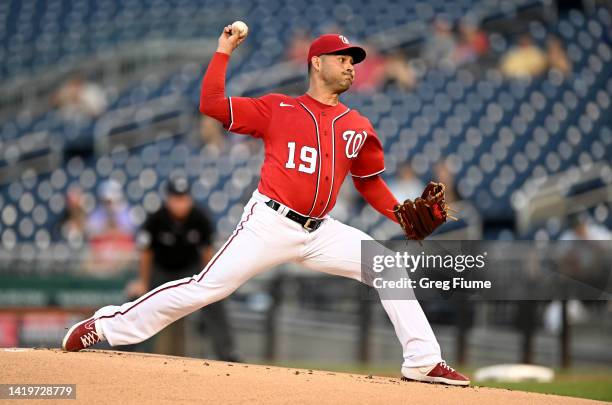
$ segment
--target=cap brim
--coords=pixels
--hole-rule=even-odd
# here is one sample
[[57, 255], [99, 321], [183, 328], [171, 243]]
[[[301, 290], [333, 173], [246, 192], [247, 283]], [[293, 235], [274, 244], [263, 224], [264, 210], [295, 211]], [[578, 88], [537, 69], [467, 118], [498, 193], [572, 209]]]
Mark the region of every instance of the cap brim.
[[346, 47], [337, 49], [326, 53], [327, 54], [333, 54], [340, 55], [344, 54], [349, 55], [353, 57], [353, 64], [357, 64], [363, 61], [366, 57], [366, 52], [363, 48], [356, 46]]

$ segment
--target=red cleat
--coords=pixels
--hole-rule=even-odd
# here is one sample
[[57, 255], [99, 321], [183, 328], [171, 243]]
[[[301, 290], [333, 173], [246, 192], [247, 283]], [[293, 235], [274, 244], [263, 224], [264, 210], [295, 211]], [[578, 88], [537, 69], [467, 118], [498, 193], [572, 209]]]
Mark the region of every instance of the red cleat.
[[449, 366], [444, 362], [439, 362], [433, 366], [408, 368], [409, 367], [402, 367], [401, 372], [404, 380], [408, 380], [433, 383], [439, 383], [448, 385], [463, 386], [468, 386], [470, 382], [469, 378], [459, 373]]
[[66, 334], [62, 342], [62, 346], [63, 350], [74, 352], [85, 349], [101, 341], [101, 339], [95, 328], [95, 319], [92, 317], [76, 324], [71, 327]]

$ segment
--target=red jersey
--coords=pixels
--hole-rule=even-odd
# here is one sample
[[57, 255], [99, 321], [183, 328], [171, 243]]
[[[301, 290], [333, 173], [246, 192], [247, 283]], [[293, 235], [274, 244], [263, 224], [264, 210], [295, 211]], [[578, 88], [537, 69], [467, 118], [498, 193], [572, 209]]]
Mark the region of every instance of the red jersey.
[[218, 51], [213, 57], [203, 78], [200, 100], [200, 112], [218, 120], [229, 130], [263, 139], [265, 146], [265, 158], [258, 187], [259, 191], [305, 216], [321, 218], [334, 207], [338, 192], [347, 174], [352, 173], [355, 187], [371, 206], [391, 220], [396, 221], [393, 211], [397, 201], [379, 174], [385, 169], [382, 145], [368, 120], [357, 112], [340, 103], [335, 106], [325, 105], [306, 95], [295, 98], [279, 94], [270, 94], [259, 98], [225, 97], [225, 74], [229, 56]]
[[265, 145], [265, 156], [258, 190], [263, 194], [287, 206], [305, 216], [321, 218], [334, 207], [338, 193], [348, 173], [356, 177], [367, 177], [376, 175], [384, 171], [384, 157], [381, 143], [367, 118], [340, 103], [336, 106], [324, 105], [306, 94], [295, 98], [280, 94], [269, 94], [259, 98], [229, 97], [230, 109], [230, 121], [226, 128], [233, 132], [252, 135], [263, 140]]

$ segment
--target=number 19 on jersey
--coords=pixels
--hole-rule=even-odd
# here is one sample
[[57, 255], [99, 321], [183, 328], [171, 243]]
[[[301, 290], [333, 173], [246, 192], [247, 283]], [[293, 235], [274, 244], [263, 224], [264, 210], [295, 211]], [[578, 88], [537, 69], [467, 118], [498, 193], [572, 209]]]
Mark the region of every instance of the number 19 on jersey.
[[[298, 171], [310, 174], [314, 173], [316, 167], [317, 153], [317, 149], [307, 146], [303, 146], [300, 151], [300, 158], [301, 162], [298, 167]], [[295, 142], [288, 142], [288, 160], [285, 167], [289, 169], [295, 169], [296, 165], [294, 160], [295, 158], [295, 152], [296, 146]]]

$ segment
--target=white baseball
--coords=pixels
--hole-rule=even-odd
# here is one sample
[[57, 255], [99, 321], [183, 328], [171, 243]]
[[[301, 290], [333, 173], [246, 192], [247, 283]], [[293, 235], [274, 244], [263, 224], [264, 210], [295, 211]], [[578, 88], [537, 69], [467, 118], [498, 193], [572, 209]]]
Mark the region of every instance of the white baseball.
[[232, 33], [236, 33], [235, 32], [239, 33], [239, 37], [242, 38], [247, 36], [248, 32], [248, 26], [242, 21], [236, 21], [232, 23], [231, 27]]

